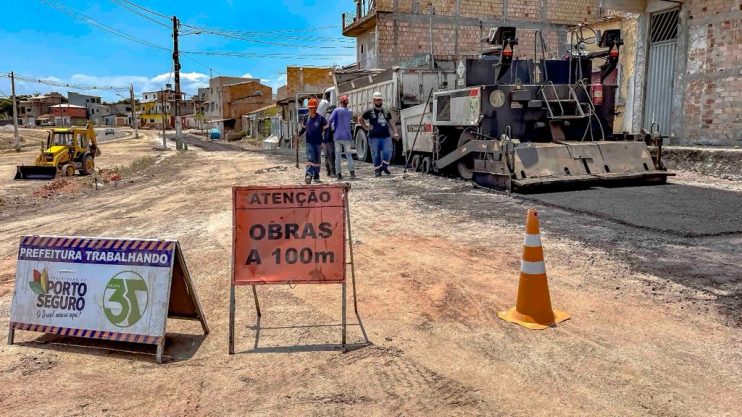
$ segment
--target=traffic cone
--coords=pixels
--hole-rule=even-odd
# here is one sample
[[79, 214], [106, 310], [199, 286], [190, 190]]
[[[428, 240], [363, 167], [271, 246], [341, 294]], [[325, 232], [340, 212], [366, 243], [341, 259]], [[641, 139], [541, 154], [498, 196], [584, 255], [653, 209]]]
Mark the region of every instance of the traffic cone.
[[552, 309], [540, 237], [538, 216], [535, 210], [529, 209], [526, 222], [526, 234], [523, 251], [519, 284], [516, 306], [507, 311], [498, 313], [498, 317], [509, 322], [515, 323], [530, 329], [545, 329], [570, 318], [569, 314], [561, 311]]

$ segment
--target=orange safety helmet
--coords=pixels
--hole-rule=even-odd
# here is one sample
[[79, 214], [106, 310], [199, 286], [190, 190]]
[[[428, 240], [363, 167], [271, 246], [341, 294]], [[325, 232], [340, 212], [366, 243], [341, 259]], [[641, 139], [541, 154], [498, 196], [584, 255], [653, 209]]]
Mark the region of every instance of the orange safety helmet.
[[313, 98], [308, 101], [308, 108], [316, 108], [318, 107], [318, 103], [317, 99]]

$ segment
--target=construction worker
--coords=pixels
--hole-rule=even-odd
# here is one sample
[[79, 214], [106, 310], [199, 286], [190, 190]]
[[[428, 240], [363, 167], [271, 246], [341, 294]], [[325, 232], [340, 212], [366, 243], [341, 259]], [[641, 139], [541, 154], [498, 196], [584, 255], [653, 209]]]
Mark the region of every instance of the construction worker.
[[342, 180], [342, 155], [344, 153], [348, 162], [348, 168], [351, 178], [356, 178], [354, 167], [354, 162], [351, 153], [351, 141], [352, 137], [351, 128], [351, 124], [353, 113], [348, 107], [349, 100], [347, 96], [342, 96], [339, 100], [340, 106], [333, 110], [329, 120], [330, 125], [334, 130], [335, 164], [335, 169], [338, 180]]
[[333, 109], [330, 106], [329, 101], [323, 98], [319, 103], [317, 111], [328, 120], [328, 129], [325, 130], [323, 136], [323, 142], [322, 146], [324, 151], [325, 159], [325, 165], [328, 177], [336, 177], [334, 135], [331, 124], [329, 124], [329, 120], [330, 114]]
[[310, 184], [313, 180], [320, 183], [321, 157], [321, 149], [323, 141], [323, 135], [328, 126], [326, 118], [317, 112], [318, 102], [315, 98], [311, 98], [308, 103], [309, 114], [305, 116], [302, 122], [302, 128], [299, 133], [299, 137], [306, 132], [306, 144], [307, 160], [305, 178], [305, 183]]
[[365, 111], [359, 121], [360, 126], [368, 131], [368, 138], [374, 166], [374, 172], [376, 177], [380, 177], [382, 172], [390, 175], [389, 166], [391, 159], [393, 150], [392, 133], [395, 140], [399, 138], [396, 128], [390, 112], [383, 105], [383, 96], [379, 91], [373, 94], [373, 107]]

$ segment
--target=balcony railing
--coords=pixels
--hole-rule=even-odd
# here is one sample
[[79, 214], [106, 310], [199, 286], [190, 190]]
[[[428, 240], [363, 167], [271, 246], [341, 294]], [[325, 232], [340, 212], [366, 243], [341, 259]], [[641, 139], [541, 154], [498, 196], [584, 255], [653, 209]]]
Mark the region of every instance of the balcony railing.
[[353, 12], [349, 12], [343, 13], [342, 17], [343, 31], [345, 32], [346, 28], [349, 28], [359, 21], [361, 21], [368, 16], [375, 14], [376, 10], [376, 0], [356, 0], [356, 10]]

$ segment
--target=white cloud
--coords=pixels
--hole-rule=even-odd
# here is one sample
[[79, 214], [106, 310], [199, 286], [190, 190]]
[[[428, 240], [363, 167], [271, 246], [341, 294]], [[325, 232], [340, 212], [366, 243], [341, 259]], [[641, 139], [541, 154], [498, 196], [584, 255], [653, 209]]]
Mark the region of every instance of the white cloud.
[[[66, 79], [61, 79], [57, 77], [44, 77], [40, 80], [73, 85], [99, 87], [127, 87], [133, 84], [136, 95], [140, 95], [144, 91], [155, 91], [164, 88], [166, 83], [174, 84], [174, 75], [169, 72], [152, 76], [134, 75], [122, 75], [98, 76], [83, 74], [75, 74]], [[69, 91], [76, 91], [88, 94], [101, 96], [105, 101], [119, 101], [122, 95], [128, 97], [128, 92], [115, 92], [100, 90], [79, 91], [62, 87], [49, 86], [41, 84], [17, 82], [17, 94], [47, 93], [54, 91], [59, 92], [65, 95]], [[181, 89], [187, 96], [196, 95], [198, 88], [208, 87], [209, 75], [196, 72], [181, 72]], [[4, 91], [4, 83], [0, 82], [0, 88]]]
[[252, 74], [250, 73], [246, 73], [240, 77], [244, 78], [254, 78]]

